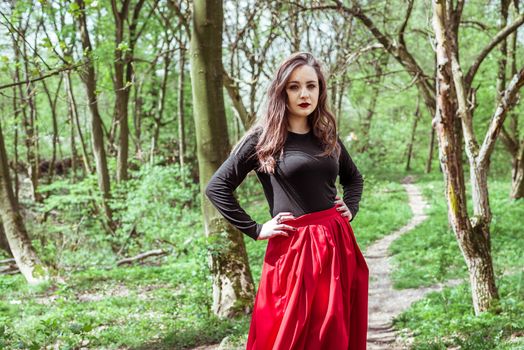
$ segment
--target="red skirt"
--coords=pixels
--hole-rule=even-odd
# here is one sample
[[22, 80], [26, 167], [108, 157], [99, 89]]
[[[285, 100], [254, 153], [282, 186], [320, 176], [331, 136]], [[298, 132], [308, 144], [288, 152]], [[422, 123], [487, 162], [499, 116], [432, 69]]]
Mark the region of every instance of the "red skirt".
[[269, 239], [263, 265], [261, 277], [255, 301], [247, 343], [247, 350], [271, 350], [338, 349], [361, 350], [366, 349], [368, 314], [368, 283], [369, 271], [365, 260], [356, 242], [354, 234], [348, 220], [333, 207], [326, 210], [305, 214], [283, 223], [299, 228], [288, 236], [276, 236]]

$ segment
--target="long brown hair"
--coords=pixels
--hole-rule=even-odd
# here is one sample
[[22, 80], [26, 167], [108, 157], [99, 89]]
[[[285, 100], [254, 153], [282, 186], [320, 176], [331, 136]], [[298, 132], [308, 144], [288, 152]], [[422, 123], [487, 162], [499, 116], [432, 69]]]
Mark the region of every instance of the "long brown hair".
[[319, 95], [317, 107], [308, 117], [308, 123], [314, 134], [321, 143], [324, 152], [317, 156], [331, 156], [335, 154], [338, 160], [340, 152], [340, 147], [337, 142], [337, 134], [335, 117], [329, 109], [328, 104], [326, 81], [320, 64], [310, 52], [298, 52], [285, 59], [278, 69], [269, 86], [266, 109], [264, 114], [246, 133], [237, 144], [237, 146], [253, 133], [259, 133], [259, 139], [255, 149], [260, 164], [259, 171], [269, 173], [274, 173], [276, 164], [275, 156], [281, 157], [287, 136], [288, 114], [286, 106], [287, 100], [286, 85], [294, 69], [304, 65], [308, 65], [315, 69], [319, 84]]

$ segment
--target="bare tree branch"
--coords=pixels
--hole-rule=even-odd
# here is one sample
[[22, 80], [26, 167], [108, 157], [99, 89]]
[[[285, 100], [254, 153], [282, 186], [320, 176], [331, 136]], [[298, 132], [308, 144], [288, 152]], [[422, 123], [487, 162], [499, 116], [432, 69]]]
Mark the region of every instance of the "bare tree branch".
[[0, 90], [1, 90], [15, 86], [31, 83], [45, 79], [58, 74], [65, 71], [74, 70], [79, 67], [83, 66], [88, 62], [84, 62], [73, 65], [65, 65], [60, 68], [57, 69], [35, 78], [22, 81], [15, 82], [3, 85], [0, 86]]
[[494, 148], [496, 140], [508, 111], [514, 106], [517, 100], [519, 91], [524, 85], [524, 67], [512, 79], [500, 100], [494, 114], [479, 153], [479, 164], [487, 162]]
[[488, 45], [481, 51], [468, 71], [465, 78], [465, 83], [466, 89], [470, 90], [469, 89], [476, 73], [480, 65], [486, 57], [491, 51], [496, 46], [509, 35], [512, 33], [520, 26], [524, 23], [524, 12], [511, 24], [507, 26], [496, 34]]

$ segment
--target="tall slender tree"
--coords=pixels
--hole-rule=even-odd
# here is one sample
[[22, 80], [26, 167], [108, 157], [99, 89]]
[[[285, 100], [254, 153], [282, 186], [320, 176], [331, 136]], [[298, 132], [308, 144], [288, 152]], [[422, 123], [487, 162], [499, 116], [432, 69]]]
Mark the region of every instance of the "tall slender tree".
[[84, 0], [76, 0], [78, 10], [76, 14], [78, 27], [80, 32], [83, 50], [85, 55], [84, 59], [88, 61], [85, 67], [85, 72], [81, 76], [86, 88], [91, 116], [91, 132], [93, 140], [92, 143], [95, 160], [98, 179], [98, 186], [103, 195], [103, 204], [109, 230], [113, 228], [113, 224], [112, 211], [109, 205], [109, 201], [111, 197], [110, 180], [104, 143], [104, 138], [102, 126], [102, 121], [98, 106], [96, 74], [92, 57], [92, 47], [87, 25], [87, 20], [85, 4]]
[[221, 0], [197, 0], [194, 2], [190, 51], [192, 88], [194, 109], [193, 113], [195, 122], [202, 205], [206, 236], [210, 237], [215, 242], [211, 245], [210, 265], [213, 281], [213, 311], [220, 317], [232, 316], [250, 309], [254, 298], [254, 286], [243, 238], [243, 234], [229, 225], [204, 195], [205, 186], [213, 174], [227, 157], [230, 147], [228, 138], [227, 127], [222, 88], [223, 83], [222, 72], [222, 44], [223, 10]]
[[[126, 0], [120, 1], [121, 4], [120, 9], [116, 0], [111, 0], [111, 7], [115, 23], [115, 38], [114, 83], [116, 96], [115, 103], [115, 107], [116, 119], [120, 130], [118, 143], [117, 166], [117, 181], [126, 180], [127, 176], [129, 145], [128, 105], [132, 82], [134, 74], [133, 61], [133, 57], [135, 46], [143, 28], [138, 28], [138, 23], [145, 0], [138, 0], [132, 10], [131, 18], [129, 18], [131, 0]], [[159, 1], [157, 0], [153, 2], [153, 11]], [[127, 28], [127, 39], [125, 36]]]
[[[524, 139], [519, 134], [519, 124], [518, 113], [513, 111], [509, 116], [509, 125], [502, 125], [500, 138], [511, 157], [511, 165], [512, 165], [510, 198], [515, 199], [524, 198]], [[517, 74], [517, 37], [518, 33], [516, 29], [510, 37], [508, 50], [508, 40], [504, 39], [500, 46], [499, 70], [498, 71], [496, 104], [500, 103], [502, 97], [507, 84], [508, 60], [509, 62], [509, 72], [511, 77]], [[510, 14], [510, 4], [514, 3], [514, 13], [519, 14], [519, 1], [502, 0], [500, 6], [501, 12], [500, 31], [507, 25]]]

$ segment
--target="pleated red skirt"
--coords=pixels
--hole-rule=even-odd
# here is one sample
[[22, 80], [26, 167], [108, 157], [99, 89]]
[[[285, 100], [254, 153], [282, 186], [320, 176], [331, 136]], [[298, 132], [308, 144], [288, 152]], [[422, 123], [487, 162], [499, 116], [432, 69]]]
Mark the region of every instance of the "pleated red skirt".
[[368, 317], [368, 283], [369, 271], [365, 260], [356, 242], [353, 231], [346, 217], [341, 216], [335, 207], [325, 210], [306, 214], [283, 223], [299, 228], [288, 236], [277, 236], [269, 239], [263, 265], [262, 273], [255, 301], [246, 350], [339, 350], [362, 350], [366, 348]]

